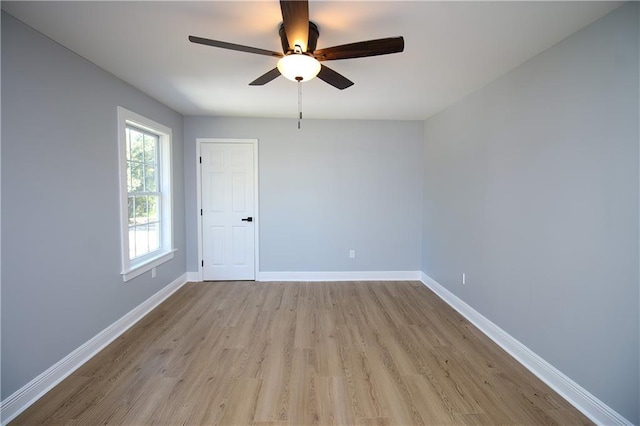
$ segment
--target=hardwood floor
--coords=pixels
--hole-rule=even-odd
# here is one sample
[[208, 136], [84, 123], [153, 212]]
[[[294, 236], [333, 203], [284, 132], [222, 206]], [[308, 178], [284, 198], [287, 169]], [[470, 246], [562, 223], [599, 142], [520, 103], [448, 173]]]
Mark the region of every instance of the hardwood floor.
[[99, 424], [296, 425], [371, 425], [472, 424], [590, 424], [589, 420], [525, 369], [419, 282], [277, 283], [221, 282], [217, 283], [189, 283], [14, 420], [11, 424]]

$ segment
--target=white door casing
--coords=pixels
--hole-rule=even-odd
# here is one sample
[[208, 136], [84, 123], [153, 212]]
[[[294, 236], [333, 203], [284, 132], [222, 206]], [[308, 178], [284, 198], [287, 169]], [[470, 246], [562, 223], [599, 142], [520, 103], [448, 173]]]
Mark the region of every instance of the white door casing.
[[256, 276], [257, 226], [257, 194], [256, 163], [257, 141], [246, 141], [198, 140], [200, 173], [199, 207], [201, 208], [200, 238], [201, 242], [201, 276], [204, 281], [254, 280]]

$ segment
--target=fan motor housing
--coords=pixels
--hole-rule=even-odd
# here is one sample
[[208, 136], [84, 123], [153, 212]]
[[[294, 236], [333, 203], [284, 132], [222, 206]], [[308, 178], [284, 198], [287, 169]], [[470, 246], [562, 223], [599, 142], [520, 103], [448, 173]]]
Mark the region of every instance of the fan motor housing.
[[[311, 53], [316, 50], [317, 42], [319, 35], [319, 31], [317, 25], [309, 20], [309, 34], [308, 39], [307, 48], [306, 52]], [[279, 29], [279, 33], [281, 40], [283, 52], [286, 54], [290, 52], [289, 44], [284, 27], [284, 23], [281, 23]]]

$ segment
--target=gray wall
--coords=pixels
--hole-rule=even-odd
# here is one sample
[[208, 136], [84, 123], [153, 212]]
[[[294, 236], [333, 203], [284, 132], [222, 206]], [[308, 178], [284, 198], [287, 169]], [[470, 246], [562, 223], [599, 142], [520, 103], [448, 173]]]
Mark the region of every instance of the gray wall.
[[[260, 270], [267, 271], [420, 271], [422, 188], [423, 122], [412, 121], [303, 120], [301, 130], [297, 129], [296, 120], [235, 118], [185, 117], [185, 164], [188, 269], [196, 272], [198, 268], [197, 248], [196, 179], [196, 137], [259, 138], [260, 234]], [[348, 257], [349, 249], [356, 249], [356, 258], [351, 261]]]
[[[183, 124], [182, 116], [2, 12], [2, 247], [2, 388], [1, 397], [5, 398], [185, 272]], [[171, 127], [173, 131], [175, 243], [178, 250], [174, 259], [158, 268], [156, 278], [151, 279], [150, 272], [124, 284], [121, 277], [117, 129], [116, 109], [119, 105]]]
[[[639, 252], [638, 248], [639, 194], [639, 65], [638, 3], [629, 4], [620, 8], [425, 122], [424, 226], [422, 263], [423, 271], [631, 421], [639, 423]], [[461, 286], [461, 272], [467, 273], [467, 285]]]

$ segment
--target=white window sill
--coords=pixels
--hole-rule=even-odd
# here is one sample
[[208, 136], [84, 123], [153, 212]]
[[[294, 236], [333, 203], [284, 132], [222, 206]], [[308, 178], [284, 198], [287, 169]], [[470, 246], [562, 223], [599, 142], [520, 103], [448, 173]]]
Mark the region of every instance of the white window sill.
[[136, 265], [125, 271], [121, 272], [124, 283], [156, 267], [170, 260], [174, 257], [174, 253], [178, 249], [173, 249], [167, 252], [164, 252], [155, 257], [148, 259], [144, 263]]

